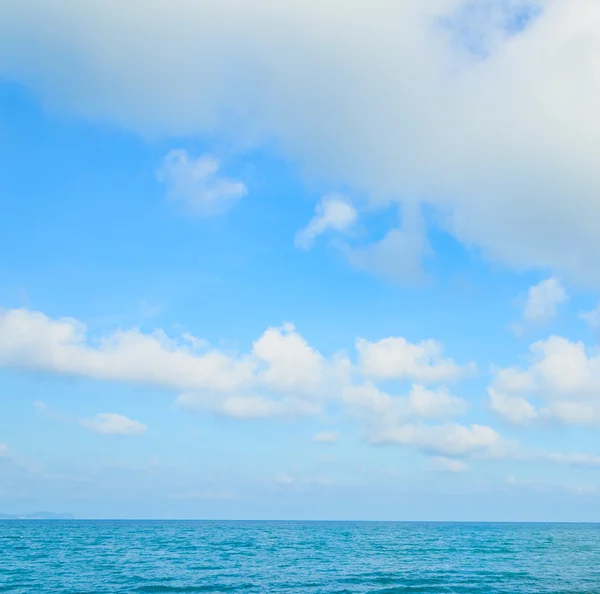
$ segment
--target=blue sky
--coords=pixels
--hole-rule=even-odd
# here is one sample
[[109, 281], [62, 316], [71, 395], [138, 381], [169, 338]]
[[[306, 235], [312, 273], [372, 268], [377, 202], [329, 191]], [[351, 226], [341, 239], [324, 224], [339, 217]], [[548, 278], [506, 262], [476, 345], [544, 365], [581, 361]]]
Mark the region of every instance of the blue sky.
[[443, 0], [427, 8], [415, 0], [403, 2], [290, 2], [285, 11], [268, 2], [222, 4], [181, 0], [146, 11], [140, 2], [19, 1], [0, 6], [0, 418], [0, 513], [70, 512], [79, 517], [452, 520], [599, 520], [600, 396], [598, 233], [600, 182], [596, 170], [598, 75], [593, 65], [600, 49], [589, 34], [599, 19], [593, 1], [489, 2], [482, 5]]

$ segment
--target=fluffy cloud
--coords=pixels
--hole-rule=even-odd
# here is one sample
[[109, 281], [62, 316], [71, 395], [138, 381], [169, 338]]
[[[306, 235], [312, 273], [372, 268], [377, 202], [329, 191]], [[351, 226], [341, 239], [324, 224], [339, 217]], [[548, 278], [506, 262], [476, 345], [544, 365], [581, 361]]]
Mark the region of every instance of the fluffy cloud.
[[524, 323], [537, 324], [545, 323], [555, 317], [559, 306], [563, 304], [569, 299], [566, 291], [557, 278], [549, 278], [529, 288], [527, 299], [524, 305], [523, 312], [523, 317]]
[[390, 337], [376, 342], [370, 342], [364, 339], [359, 339], [356, 344], [359, 357], [359, 365], [362, 373], [367, 376], [382, 380], [397, 379], [412, 379], [416, 381], [428, 383], [443, 383], [458, 380], [461, 376], [475, 371], [475, 365], [471, 363], [465, 366], [459, 366], [451, 359], [443, 357], [443, 347], [438, 341], [432, 340], [423, 341], [417, 344], [410, 343], [403, 338]]
[[[535, 3], [493, 0], [477, 10], [478, 3], [455, 0], [374, 0], [368, 3], [356, 0], [292, 0], [284, 5], [265, 0], [232, 2], [176, 0], [155, 5], [149, 12], [145, 1], [9, 0], [0, 4], [0, 75], [27, 86], [52, 108], [110, 122], [151, 135], [218, 135], [241, 146], [271, 141], [308, 173], [366, 193], [375, 207], [408, 197], [433, 207], [441, 224], [465, 244], [480, 246], [486, 255], [512, 266], [550, 268], [585, 281], [600, 283], [596, 258], [600, 245], [596, 222], [600, 218], [599, 185], [595, 146], [600, 134], [597, 106], [600, 100], [599, 41], [600, 12], [596, 0], [541, 0]], [[380, 257], [363, 256], [362, 266], [379, 266]], [[393, 236], [389, 243], [404, 243]]]
[[153, 384], [181, 390], [211, 390], [218, 391], [235, 390], [252, 376], [253, 364], [243, 358], [237, 360], [217, 351], [211, 351], [198, 355], [186, 345], [178, 344], [159, 331], [149, 334], [143, 334], [138, 330], [116, 331], [94, 343], [87, 338], [85, 326], [71, 318], [53, 320], [41, 313], [24, 310], [10, 310], [0, 314], [0, 365], [98, 379]]
[[387, 444], [394, 443], [415, 447], [427, 453], [438, 454], [445, 456], [470, 456], [497, 457], [503, 455], [505, 451], [505, 445], [499, 434], [490, 427], [478, 425], [465, 426], [457, 424], [430, 426], [408, 424], [383, 429], [371, 438], [373, 443]]
[[412, 414], [419, 417], [427, 419], [445, 418], [459, 416], [465, 412], [467, 408], [467, 403], [462, 399], [457, 397], [451, 396], [445, 388], [441, 388], [434, 391], [425, 389], [422, 385], [414, 385], [411, 390], [408, 397], [409, 408]]
[[437, 382], [458, 378], [463, 370], [450, 359], [441, 358], [442, 345], [433, 341], [414, 345], [401, 338], [386, 339], [392, 347], [393, 357], [383, 368], [376, 367], [380, 343], [357, 342], [359, 364], [355, 366], [345, 354], [327, 358], [310, 346], [290, 323], [278, 328], [269, 328], [255, 341], [248, 353], [229, 353], [210, 348], [204, 342], [187, 335], [176, 341], [159, 330], [146, 334], [136, 329], [116, 331], [103, 337], [90, 338], [83, 324], [71, 318], [54, 320], [39, 312], [18, 309], [0, 312], [0, 366], [97, 379], [161, 386], [181, 393], [176, 403], [181, 407], [195, 409], [207, 408], [224, 415], [242, 419], [278, 416], [316, 415], [327, 401], [334, 400], [376, 415], [379, 410], [387, 415], [392, 409], [399, 418], [443, 418], [460, 415], [466, 408], [464, 400], [451, 396], [443, 386], [431, 391], [415, 384], [408, 396], [391, 396], [380, 391], [373, 383], [364, 381], [364, 373], [372, 379], [396, 377]]
[[508, 395], [498, 391], [495, 388], [491, 387], [487, 389], [490, 402], [490, 407], [493, 411], [512, 423], [519, 424], [523, 424], [538, 418], [538, 412], [532, 404], [524, 398], [520, 396]]
[[311, 248], [316, 238], [327, 231], [332, 230], [340, 232], [347, 231], [355, 222], [357, 218], [357, 211], [348, 201], [346, 197], [336, 194], [331, 194], [323, 197], [316, 207], [316, 211], [314, 216], [305, 228], [296, 233], [295, 242], [296, 247], [307, 250]]
[[222, 214], [228, 211], [248, 192], [244, 183], [228, 179], [218, 175], [220, 164], [216, 158], [207, 155], [194, 159], [184, 150], [172, 150], [165, 157], [157, 174], [158, 179], [167, 186], [167, 196], [169, 200], [182, 202], [190, 213], [197, 216], [208, 217]]
[[369, 419], [374, 427], [402, 424], [409, 420], [420, 419], [440, 419], [457, 417], [463, 414], [468, 407], [466, 400], [450, 395], [444, 387], [436, 390], [429, 390], [418, 384], [413, 385], [408, 396], [393, 396], [383, 391], [371, 382], [365, 382], [361, 384], [349, 384], [343, 387], [341, 395], [342, 402], [358, 417], [364, 419]]
[[[239, 419], [317, 415], [330, 403], [340, 406], [364, 424], [368, 441], [412, 445], [424, 451], [459, 456], [490, 452], [498, 445], [495, 432], [476, 425], [465, 427], [458, 424], [428, 425], [429, 421], [459, 417], [467, 410], [467, 401], [450, 394], [443, 385], [431, 390], [416, 382], [406, 395], [393, 395], [383, 391], [374, 383], [375, 379], [399, 378], [435, 382], [457, 378], [465, 371], [450, 359], [441, 358], [441, 344], [431, 341], [415, 345], [401, 338], [388, 338], [380, 344], [357, 340], [358, 364], [341, 354], [327, 358], [310, 346], [291, 324], [267, 329], [246, 354], [228, 353], [209, 348], [201, 341], [202, 350], [198, 353], [188, 335], [180, 341], [169, 338], [160, 330], [146, 335], [138, 330], [120, 330], [103, 337], [89, 338], [84, 325], [70, 318], [53, 320], [41, 313], [21, 309], [0, 312], [0, 366], [105, 380], [154, 385], [181, 392], [176, 404], [181, 408], [209, 410], [222, 415]], [[79, 422], [86, 428], [101, 433], [140, 433], [146, 428], [140, 423], [119, 415], [105, 413]], [[332, 441], [337, 437], [328, 432], [315, 436], [315, 441]], [[381, 368], [381, 350], [392, 355]]]
[[125, 416], [114, 413], [98, 413], [93, 418], [87, 419], [82, 419], [80, 422], [81, 426], [95, 433], [106, 435], [140, 435], [147, 431], [148, 427], [140, 422], [129, 418]]
[[529, 422], [535, 419], [548, 420], [554, 419], [568, 424], [579, 425], [600, 425], [600, 354], [588, 352], [583, 342], [572, 342], [565, 338], [553, 336], [545, 340], [536, 342], [530, 347], [529, 366], [525, 369], [508, 368], [497, 372], [493, 383], [488, 392], [492, 409], [508, 420], [517, 423]]

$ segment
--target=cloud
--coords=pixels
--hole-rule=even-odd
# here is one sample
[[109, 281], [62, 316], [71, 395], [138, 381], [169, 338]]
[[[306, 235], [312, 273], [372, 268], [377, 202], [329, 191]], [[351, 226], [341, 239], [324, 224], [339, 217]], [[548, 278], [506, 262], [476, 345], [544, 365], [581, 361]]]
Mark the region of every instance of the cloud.
[[330, 431], [326, 431], [317, 433], [313, 437], [313, 441], [318, 443], [331, 444], [337, 443], [338, 439], [338, 434], [334, 432]]
[[[392, 378], [417, 379], [434, 383], [457, 379], [466, 371], [451, 360], [441, 357], [442, 345], [434, 341], [414, 345], [399, 337], [388, 338], [381, 343], [370, 343], [361, 339], [357, 341], [358, 365], [354, 364], [345, 354], [327, 358], [309, 345], [292, 324], [269, 328], [255, 341], [248, 353], [228, 353], [210, 347], [200, 340], [201, 351], [196, 348], [199, 339], [191, 340], [187, 332], [177, 341], [159, 330], [144, 334], [139, 329], [119, 330], [101, 337], [90, 337], [82, 323], [70, 318], [52, 319], [39, 312], [17, 309], [0, 312], [0, 366], [101, 380], [153, 385], [180, 392], [177, 406], [190, 409], [207, 409], [226, 416], [243, 419], [283, 416], [317, 415], [328, 401], [342, 402], [357, 408], [366, 407], [374, 413], [378, 400], [383, 411], [395, 410], [402, 417], [436, 418], [460, 414], [465, 408], [464, 402], [450, 395], [443, 386], [432, 392], [419, 385], [413, 386], [409, 396], [393, 397], [378, 390], [371, 380]], [[381, 362], [381, 350], [392, 355]], [[363, 375], [367, 375], [371, 381], [365, 383]]]
[[170, 339], [161, 331], [145, 334], [136, 329], [124, 331], [118, 330], [94, 342], [87, 337], [85, 325], [71, 318], [52, 319], [39, 312], [20, 309], [0, 312], [0, 366], [10, 367], [97, 379], [160, 385], [165, 387], [183, 390], [201, 389], [218, 391], [236, 389], [252, 375], [252, 364], [244, 359], [238, 361], [224, 354], [214, 350], [196, 356], [188, 347]]
[[439, 388], [435, 391], [427, 389], [419, 385], [414, 385], [411, 389], [408, 397], [409, 407], [412, 414], [424, 419], [432, 419], [453, 417], [462, 415], [467, 410], [467, 404], [465, 400], [457, 397], [451, 396], [445, 388]]
[[157, 173], [157, 178], [167, 186], [167, 198], [172, 201], [182, 202], [190, 214], [201, 217], [209, 217], [219, 215], [228, 211], [243, 197], [247, 194], [247, 189], [244, 183], [226, 178], [218, 175], [220, 161], [208, 154], [195, 159], [191, 157], [185, 150], [172, 150], [164, 158], [161, 166]]
[[435, 457], [431, 459], [434, 468], [438, 470], [447, 472], [458, 473], [466, 471], [468, 467], [464, 461], [443, 457]]
[[499, 457], [504, 455], [505, 445], [499, 434], [488, 426], [477, 425], [465, 426], [454, 423], [445, 425], [429, 426], [409, 424], [386, 428], [371, 437], [372, 443], [385, 444], [398, 444], [415, 447], [426, 453], [460, 457], [466, 456]]
[[425, 284], [426, 278], [422, 270], [422, 261], [428, 247], [426, 239], [420, 232], [407, 232], [400, 229], [391, 229], [381, 240], [364, 247], [351, 248], [347, 250], [347, 256], [351, 264], [358, 270], [371, 273], [398, 283], [417, 285]]
[[341, 400], [346, 407], [355, 417], [367, 422], [370, 427], [369, 434], [379, 434], [382, 430], [402, 425], [410, 421], [453, 418], [462, 415], [468, 408], [467, 402], [460, 398], [451, 396], [445, 388], [440, 388], [436, 390], [429, 390], [418, 384], [412, 386], [407, 396], [396, 396], [386, 393], [371, 382], [365, 382], [361, 384], [348, 384], [342, 388]]
[[558, 279], [553, 277], [545, 280], [529, 288], [528, 295], [523, 308], [523, 323], [515, 325], [515, 330], [519, 333], [524, 329], [524, 325], [531, 324], [544, 324], [548, 322], [557, 315], [558, 307], [568, 301], [568, 296], [566, 291]]
[[460, 367], [451, 359], [443, 357], [443, 347], [438, 341], [428, 340], [415, 344], [400, 337], [391, 337], [375, 342], [370, 342], [364, 339], [357, 340], [356, 346], [359, 356], [359, 367], [364, 375], [382, 380], [399, 379], [411, 379], [419, 382], [432, 383], [444, 383], [457, 380], [461, 377], [474, 371], [476, 366], [472, 363]]
[[10, 451], [8, 447], [5, 443], [0, 442], [0, 457], [8, 457], [10, 453]]
[[328, 194], [322, 198], [317, 205], [315, 215], [304, 229], [300, 230], [296, 235], [295, 240], [295, 246], [301, 249], [307, 250], [312, 247], [316, 238], [322, 234], [329, 230], [340, 232], [344, 232], [350, 229], [357, 219], [357, 211], [349, 202], [345, 196], [338, 194]]
[[98, 413], [93, 418], [80, 420], [81, 426], [95, 433], [106, 435], [139, 435], [145, 433], [148, 427], [138, 421], [130, 419], [125, 416], [113, 413]]
[[[442, 345], [434, 340], [412, 345], [400, 336], [373, 343], [360, 339], [356, 342], [357, 364], [342, 352], [326, 358], [310, 345], [291, 324], [267, 329], [253, 344], [249, 353], [226, 353], [211, 348], [198, 352], [185, 337], [180, 341], [167, 337], [161, 330], [145, 334], [136, 329], [120, 330], [102, 337], [89, 337], [83, 324], [70, 318], [54, 320], [41, 313], [24, 310], [8, 310], [0, 313], [0, 366], [103, 380], [155, 385], [181, 392], [175, 404], [181, 408], [208, 410], [221, 415], [242, 420], [273, 417], [317, 416], [330, 405], [343, 410], [363, 424], [366, 440], [371, 443], [393, 443], [417, 448], [427, 453], [453, 457], [496, 456], [504, 446], [503, 440], [491, 428], [479, 425], [464, 426], [457, 423], [430, 425], [429, 421], [459, 417], [467, 410], [467, 401], [451, 394], [445, 386], [437, 385], [433, 390], [415, 382], [406, 395], [393, 395], [382, 390], [374, 381], [392, 379], [421, 380], [436, 384], [461, 378], [472, 366], [459, 367], [452, 359], [442, 357]], [[142, 433], [146, 428], [141, 423], [113, 413], [102, 413], [93, 418], [79, 421], [85, 428], [102, 433]], [[334, 434], [326, 432], [314, 437], [319, 441], [333, 441]]]
[[491, 408], [509, 421], [516, 423], [530, 422], [535, 419], [560, 421], [566, 424], [600, 426], [600, 354], [587, 352], [585, 345], [581, 342], [572, 342], [565, 338], [551, 335], [548, 339], [531, 344], [529, 356], [529, 366], [525, 369], [509, 368], [497, 371], [492, 385], [488, 390]]
[[600, 456], [581, 453], [548, 453], [545, 457], [546, 460], [560, 464], [571, 466], [594, 467], [600, 467]]
[[347, 257], [350, 263], [358, 270], [368, 272], [397, 283], [413, 285], [422, 285], [427, 283], [428, 278], [423, 269], [423, 260], [432, 253], [427, 237], [425, 224], [421, 212], [419, 204], [413, 201], [405, 203], [401, 209], [403, 214], [400, 228], [392, 228], [379, 240], [365, 246], [357, 247], [345, 247]]
[[[599, 43], [595, 33], [600, 25], [596, 0], [521, 2], [488, 2], [484, 11], [477, 3], [452, 0], [374, 0], [368, 4], [357, 0], [289, 1], [284, 6], [265, 0], [233, 2], [173, 0], [148, 10], [144, 1], [10, 0], [0, 4], [0, 75], [27, 87], [52, 109], [119, 125], [147, 136], [212, 137], [239, 147], [273, 145], [311, 177], [330, 180], [369, 195], [373, 207], [414, 199], [431, 207], [439, 224], [467, 246], [478, 246], [486, 256], [516, 268], [550, 269], [586, 282], [600, 284], [596, 255], [599, 249], [600, 184], [594, 139], [600, 137], [600, 122], [596, 116], [600, 96]], [[365, 266], [379, 262], [380, 257], [365, 255]]]
[[487, 389], [490, 402], [490, 408], [496, 413], [510, 422], [517, 424], [525, 424], [537, 418], [539, 413], [531, 403], [521, 396], [510, 396], [498, 391], [495, 388], [491, 387]]
[[593, 331], [597, 331], [600, 330], [600, 303], [597, 307], [592, 310], [580, 313], [579, 317], [586, 322]]

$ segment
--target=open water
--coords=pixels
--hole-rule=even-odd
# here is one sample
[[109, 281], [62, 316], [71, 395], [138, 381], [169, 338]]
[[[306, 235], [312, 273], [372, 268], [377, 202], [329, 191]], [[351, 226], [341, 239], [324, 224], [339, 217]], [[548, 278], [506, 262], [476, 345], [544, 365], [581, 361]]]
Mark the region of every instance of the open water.
[[529, 524], [310, 522], [85, 521], [10, 521], [0, 521], [0, 592], [36, 594], [197, 593], [401, 593], [502, 593], [511, 594], [560, 593], [569, 594], [600, 593], [600, 524]]

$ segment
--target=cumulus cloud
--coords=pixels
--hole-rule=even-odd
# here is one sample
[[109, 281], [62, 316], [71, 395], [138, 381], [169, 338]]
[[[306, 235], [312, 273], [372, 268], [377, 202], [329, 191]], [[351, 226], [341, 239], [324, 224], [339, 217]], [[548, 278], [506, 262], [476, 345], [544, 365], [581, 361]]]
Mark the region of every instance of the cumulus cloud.
[[[52, 319], [39, 312], [17, 309], [0, 312], [0, 366], [105, 380], [161, 386], [182, 393], [177, 401], [178, 406], [192, 409], [207, 408], [224, 415], [242, 419], [276, 416], [316, 415], [327, 400], [337, 400], [376, 411], [378, 400], [382, 410], [395, 409], [402, 417], [437, 418], [457, 415], [464, 411], [465, 402], [450, 395], [443, 386], [431, 392], [416, 384], [408, 396], [394, 397], [379, 391], [375, 385], [364, 381], [364, 374], [372, 380], [398, 378], [436, 383], [457, 378], [465, 371], [452, 360], [441, 357], [442, 346], [434, 341], [414, 345], [401, 338], [390, 338], [382, 343], [357, 342], [358, 364], [354, 364], [345, 354], [326, 358], [309, 344], [292, 324], [269, 328], [255, 341], [248, 353], [226, 353], [203, 344], [199, 352], [186, 334], [179, 341], [159, 330], [145, 334], [137, 329], [119, 330], [101, 337], [90, 337], [82, 323], [70, 318]], [[381, 349], [390, 356], [381, 362]]]
[[359, 365], [362, 373], [367, 376], [382, 380], [399, 379], [412, 379], [419, 382], [432, 383], [443, 383], [454, 381], [467, 374], [471, 373], [475, 370], [475, 366], [472, 362], [464, 366], [457, 365], [452, 359], [443, 357], [443, 346], [436, 340], [426, 340], [416, 344], [412, 343], [401, 337], [391, 337], [375, 342], [370, 342], [364, 339], [359, 339], [356, 344], [359, 357]]
[[[267, 329], [253, 344], [248, 353], [227, 353], [208, 347], [198, 352], [186, 337], [176, 340], [159, 331], [146, 334], [136, 330], [119, 330], [102, 337], [89, 337], [84, 325], [71, 318], [51, 319], [41, 313], [20, 309], [0, 312], [0, 366], [103, 380], [155, 385], [180, 392], [176, 405], [181, 408], [206, 410], [240, 420], [273, 417], [317, 416], [330, 404], [345, 411], [363, 423], [367, 440], [374, 443], [395, 443], [417, 447], [423, 451], [454, 456], [465, 456], [485, 451], [489, 454], [500, 443], [494, 441], [495, 432], [477, 425], [468, 427], [457, 424], [429, 425], [431, 421], [457, 418], [467, 410], [467, 401], [453, 395], [441, 384], [432, 389], [415, 382], [406, 394], [396, 395], [385, 392], [375, 382], [379, 379], [421, 380], [438, 384], [443, 380], [457, 380], [465, 370], [451, 360], [441, 357], [442, 346], [434, 341], [414, 345], [399, 337], [387, 338], [385, 345], [357, 340], [357, 364], [343, 353], [325, 357], [308, 343], [291, 324]], [[79, 422], [86, 428], [101, 433], [141, 433], [146, 427], [140, 423], [113, 413], [104, 413]], [[333, 442], [337, 436], [329, 431], [314, 436], [316, 441]], [[392, 357], [381, 365], [380, 347], [386, 354], [391, 347]]]
[[161, 331], [145, 334], [136, 329], [125, 331], [118, 330], [94, 342], [87, 337], [85, 325], [71, 318], [52, 319], [39, 312], [18, 309], [0, 312], [0, 365], [68, 375], [82, 376], [97, 379], [153, 384], [183, 390], [203, 389], [210, 390], [235, 390], [252, 375], [252, 363], [242, 358], [237, 360], [215, 350], [197, 355], [189, 348], [170, 339]]
[[419, 417], [427, 419], [445, 418], [459, 416], [465, 412], [467, 408], [466, 400], [450, 395], [445, 388], [439, 388], [435, 391], [427, 389], [419, 385], [414, 385], [411, 390], [408, 397], [409, 408], [412, 414]]
[[409, 424], [386, 428], [371, 437], [372, 443], [387, 444], [394, 443], [415, 447], [427, 453], [461, 457], [466, 456], [498, 457], [505, 454], [505, 445], [500, 435], [490, 427], [479, 425], [464, 426], [454, 423], [445, 425], [429, 426]]
[[233, 2], [176, 0], [147, 8], [145, 1], [9, 0], [0, 4], [0, 75], [26, 86], [52, 108], [120, 125], [147, 135], [196, 136], [214, 135], [242, 146], [273, 143], [308, 174], [366, 193], [375, 207], [410, 198], [427, 203], [439, 216], [438, 221], [462, 243], [479, 246], [486, 255], [511, 266], [547, 268], [600, 285], [596, 255], [600, 247], [596, 224], [600, 211], [595, 138], [600, 138], [600, 122], [596, 116], [600, 95], [598, 68], [600, 14], [596, 0], [541, 0], [537, 3], [515, 2], [485, 2], [486, 9], [473, 10], [479, 3], [450, 0], [377, 0], [367, 3], [356, 0], [292, 0], [284, 5], [265, 0]]
[[220, 163], [214, 156], [206, 155], [194, 159], [184, 150], [172, 150], [164, 158], [161, 166], [157, 173], [157, 178], [167, 186], [167, 199], [183, 203], [187, 211], [194, 215], [202, 217], [210, 217], [225, 213], [229, 210], [243, 197], [247, 194], [247, 188], [243, 182], [232, 180], [219, 175]]
[[415, 419], [445, 419], [461, 416], [469, 407], [464, 399], [450, 395], [446, 389], [429, 390], [418, 384], [412, 386], [407, 396], [397, 396], [389, 394], [381, 389], [371, 382], [367, 381], [361, 384], [349, 384], [343, 387], [341, 395], [342, 401], [350, 411], [359, 418], [370, 421], [374, 433], [378, 433], [382, 426], [393, 426], [400, 425]]
[[345, 196], [338, 194], [328, 194], [321, 199], [316, 208], [315, 214], [306, 227], [297, 233], [295, 239], [295, 243], [296, 247], [306, 250], [310, 249], [313, 245], [316, 238], [322, 234], [329, 230], [340, 232], [344, 232], [351, 228], [357, 218], [357, 211], [349, 202]]
[[140, 422], [129, 418], [125, 416], [114, 413], [98, 413], [93, 418], [80, 420], [81, 426], [95, 433], [106, 435], [139, 435], [145, 433], [148, 427]]
[[521, 396], [508, 395], [498, 391], [491, 386], [488, 390], [489, 402], [491, 410], [512, 423], [519, 424], [524, 424], [538, 418], [538, 412], [530, 402]]
[[510, 421], [517, 423], [529, 422], [535, 419], [544, 420], [556, 420], [567, 424], [580, 425], [600, 425], [600, 354], [588, 351], [582, 342], [572, 342], [565, 338], [551, 335], [548, 339], [531, 344], [529, 356], [529, 366], [525, 369], [510, 368], [497, 371], [494, 381], [488, 391], [491, 408], [496, 412]]

